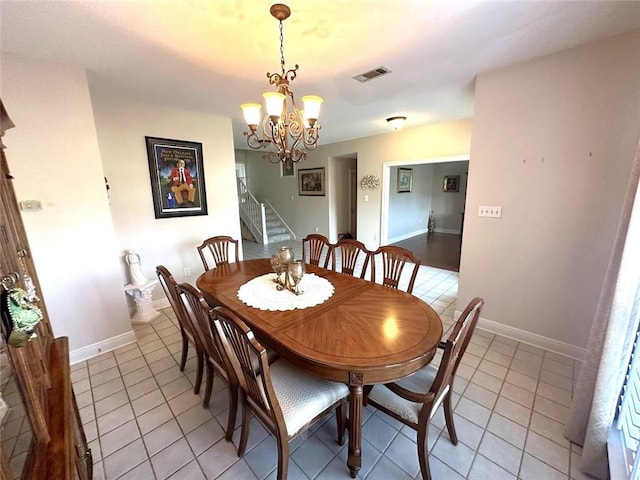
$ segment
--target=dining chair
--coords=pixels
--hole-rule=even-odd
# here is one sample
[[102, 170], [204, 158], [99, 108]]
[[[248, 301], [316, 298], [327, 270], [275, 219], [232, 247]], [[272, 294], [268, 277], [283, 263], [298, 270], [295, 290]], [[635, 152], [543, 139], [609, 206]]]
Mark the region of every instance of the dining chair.
[[191, 319], [200, 342], [204, 349], [207, 368], [207, 374], [205, 394], [203, 400], [203, 407], [207, 408], [210, 400], [215, 372], [228, 384], [229, 396], [229, 411], [226, 435], [228, 440], [231, 439], [235, 426], [238, 398], [238, 386], [233, 374], [229, 375], [227, 368], [227, 363], [224, 359], [225, 352], [219, 349], [219, 343], [213, 338], [217, 335], [217, 331], [211, 328], [211, 308], [197, 289], [188, 283], [183, 283], [177, 286], [178, 293], [187, 314]]
[[388, 287], [398, 289], [401, 284], [404, 285], [402, 274], [404, 268], [407, 263], [412, 263], [413, 265], [405, 291], [412, 294], [412, 292], [421, 261], [419, 258], [415, 257], [410, 250], [400, 247], [388, 245], [386, 246], [380, 246], [371, 256], [371, 281], [376, 283], [376, 267], [379, 262], [382, 266], [382, 275], [381, 284]]
[[323, 235], [314, 233], [315, 234], [308, 234], [302, 241], [302, 258], [303, 262], [313, 265], [328, 268], [331, 257], [332, 250], [332, 246], [327, 237]]
[[484, 303], [482, 298], [476, 297], [467, 306], [460, 316], [446, 342], [441, 342], [440, 347], [444, 350], [438, 368], [430, 364], [417, 372], [396, 382], [382, 385], [375, 385], [368, 394], [366, 402], [376, 408], [417, 431], [417, 443], [419, 463], [423, 480], [431, 480], [428, 459], [428, 432], [430, 422], [438, 407], [442, 404], [444, 408], [445, 421], [451, 442], [457, 446], [458, 440], [453, 419], [452, 400], [453, 384], [458, 366], [475, 328]]
[[321, 379], [304, 373], [286, 361], [281, 359], [269, 365], [265, 348], [259, 343], [247, 325], [232, 311], [224, 307], [215, 307], [213, 311], [213, 321], [218, 333], [217, 338], [226, 352], [225, 358], [236, 375], [237, 381], [240, 386], [243, 415], [240, 441], [238, 445], [238, 456], [242, 456], [246, 450], [250, 423], [252, 414], [276, 437], [278, 452], [277, 480], [286, 480], [289, 460], [289, 442], [314, 424], [335, 407], [337, 422], [338, 444], [343, 446], [346, 421], [346, 412], [349, 390], [345, 384]]
[[[362, 242], [354, 239], [340, 239], [333, 247], [333, 252], [331, 256], [332, 266], [332, 270], [336, 271], [337, 265], [337, 257], [340, 257], [340, 272], [346, 274], [364, 279], [370, 259], [371, 253]], [[359, 276], [356, 273], [356, 269], [358, 268], [360, 260], [363, 260]]]
[[204, 355], [203, 348], [199, 341], [190, 317], [186, 315], [177, 290], [178, 285], [173, 276], [165, 266], [159, 264], [156, 268], [156, 274], [174, 312], [178, 323], [182, 340], [182, 350], [180, 363], [179, 365], [180, 371], [184, 371], [187, 359], [189, 343], [196, 349], [197, 370], [193, 393], [198, 394], [201, 386], [204, 366]]
[[[203, 241], [201, 245], [197, 247], [198, 252], [202, 261], [205, 271], [223, 264], [227, 264], [231, 261], [229, 253], [231, 246], [233, 245], [234, 256], [232, 261], [237, 262], [239, 257], [239, 241], [229, 236], [214, 236]], [[211, 267], [209, 266], [208, 257], [211, 262]]]

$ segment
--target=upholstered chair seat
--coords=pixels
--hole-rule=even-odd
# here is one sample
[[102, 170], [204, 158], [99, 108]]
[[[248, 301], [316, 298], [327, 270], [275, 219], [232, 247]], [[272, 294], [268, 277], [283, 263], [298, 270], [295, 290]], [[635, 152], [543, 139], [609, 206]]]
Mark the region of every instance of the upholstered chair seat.
[[[420, 412], [423, 407], [423, 403], [410, 401], [396, 394], [389, 389], [380, 387], [381, 388], [374, 388], [368, 396], [368, 400], [376, 403], [394, 412], [402, 418], [412, 423], [418, 424]], [[426, 394], [429, 390], [439, 370], [432, 365], [428, 365], [421, 370], [410, 376], [395, 382], [395, 384], [410, 391], [422, 394]], [[439, 405], [446, 394], [450, 390], [448, 384], [440, 394], [439, 398], [434, 404]], [[437, 410], [437, 409], [433, 408], [430, 414], [431, 419]]]
[[328, 409], [341, 399], [349, 395], [348, 387], [344, 384], [333, 382], [306, 375], [286, 361], [281, 359], [270, 365], [271, 380], [283, 414], [287, 432], [289, 437], [295, 436], [309, 421]]

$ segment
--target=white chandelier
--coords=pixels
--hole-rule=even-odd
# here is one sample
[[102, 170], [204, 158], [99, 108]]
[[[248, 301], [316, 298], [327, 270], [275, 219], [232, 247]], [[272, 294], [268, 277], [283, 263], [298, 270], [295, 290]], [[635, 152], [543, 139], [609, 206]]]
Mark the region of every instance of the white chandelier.
[[[320, 96], [310, 95], [302, 96], [303, 110], [298, 110], [293, 93], [289, 87], [289, 83], [295, 79], [299, 67], [297, 63], [293, 69], [286, 70], [283, 45], [283, 20], [287, 19], [291, 13], [290, 8], [283, 4], [273, 4], [270, 9], [270, 14], [279, 21], [280, 37], [281, 73], [267, 73], [270, 85], [275, 85], [278, 90], [264, 93], [267, 114], [261, 119], [261, 105], [256, 103], [246, 103], [241, 105], [250, 132], [243, 132], [247, 139], [247, 143], [250, 148], [259, 149], [273, 145], [277, 151], [269, 151], [262, 157], [274, 163], [285, 162], [299, 162], [306, 157], [307, 151], [315, 149], [318, 139], [318, 132], [321, 127], [317, 121], [323, 100]], [[287, 98], [290, 102], [291, 111], [288, 109]]]

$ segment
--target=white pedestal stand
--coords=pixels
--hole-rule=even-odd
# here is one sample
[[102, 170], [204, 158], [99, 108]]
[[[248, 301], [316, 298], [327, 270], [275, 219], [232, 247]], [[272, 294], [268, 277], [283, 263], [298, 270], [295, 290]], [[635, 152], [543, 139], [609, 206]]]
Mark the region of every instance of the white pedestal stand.
[[152, 305], [152, 291], [159, 282], [158, 280], [150, 280], [146, 283], [141, 285], [135, 285], [129, 284], [125, 286], [125, 292], [134, 298], [136, 306], [136, 311], [131, 320], [133, 324], [145, 324], [150, 322], [160, 316], [160, 312], [154, 309]]

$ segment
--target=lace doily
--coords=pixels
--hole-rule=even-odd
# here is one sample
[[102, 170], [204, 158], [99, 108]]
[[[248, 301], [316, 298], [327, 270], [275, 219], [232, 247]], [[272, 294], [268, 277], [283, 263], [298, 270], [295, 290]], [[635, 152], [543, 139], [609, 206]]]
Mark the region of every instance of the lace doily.
[[276, 288], [277, 284], [273, 281], [276, 277], [275, 273], [269, 273], [253, 279], [241, 286], [237, 294], [238, 298], [244, 303], [250, 306], [261, 310], [282, 311], [307, 308], [321, 304], [332, 296], [334, 292], [334, 287], [329, 281], [312, 273], [304, 275], [300, 283], [300, 290], [305, 292], [298, 296], [287, 290], [278, 291]]

